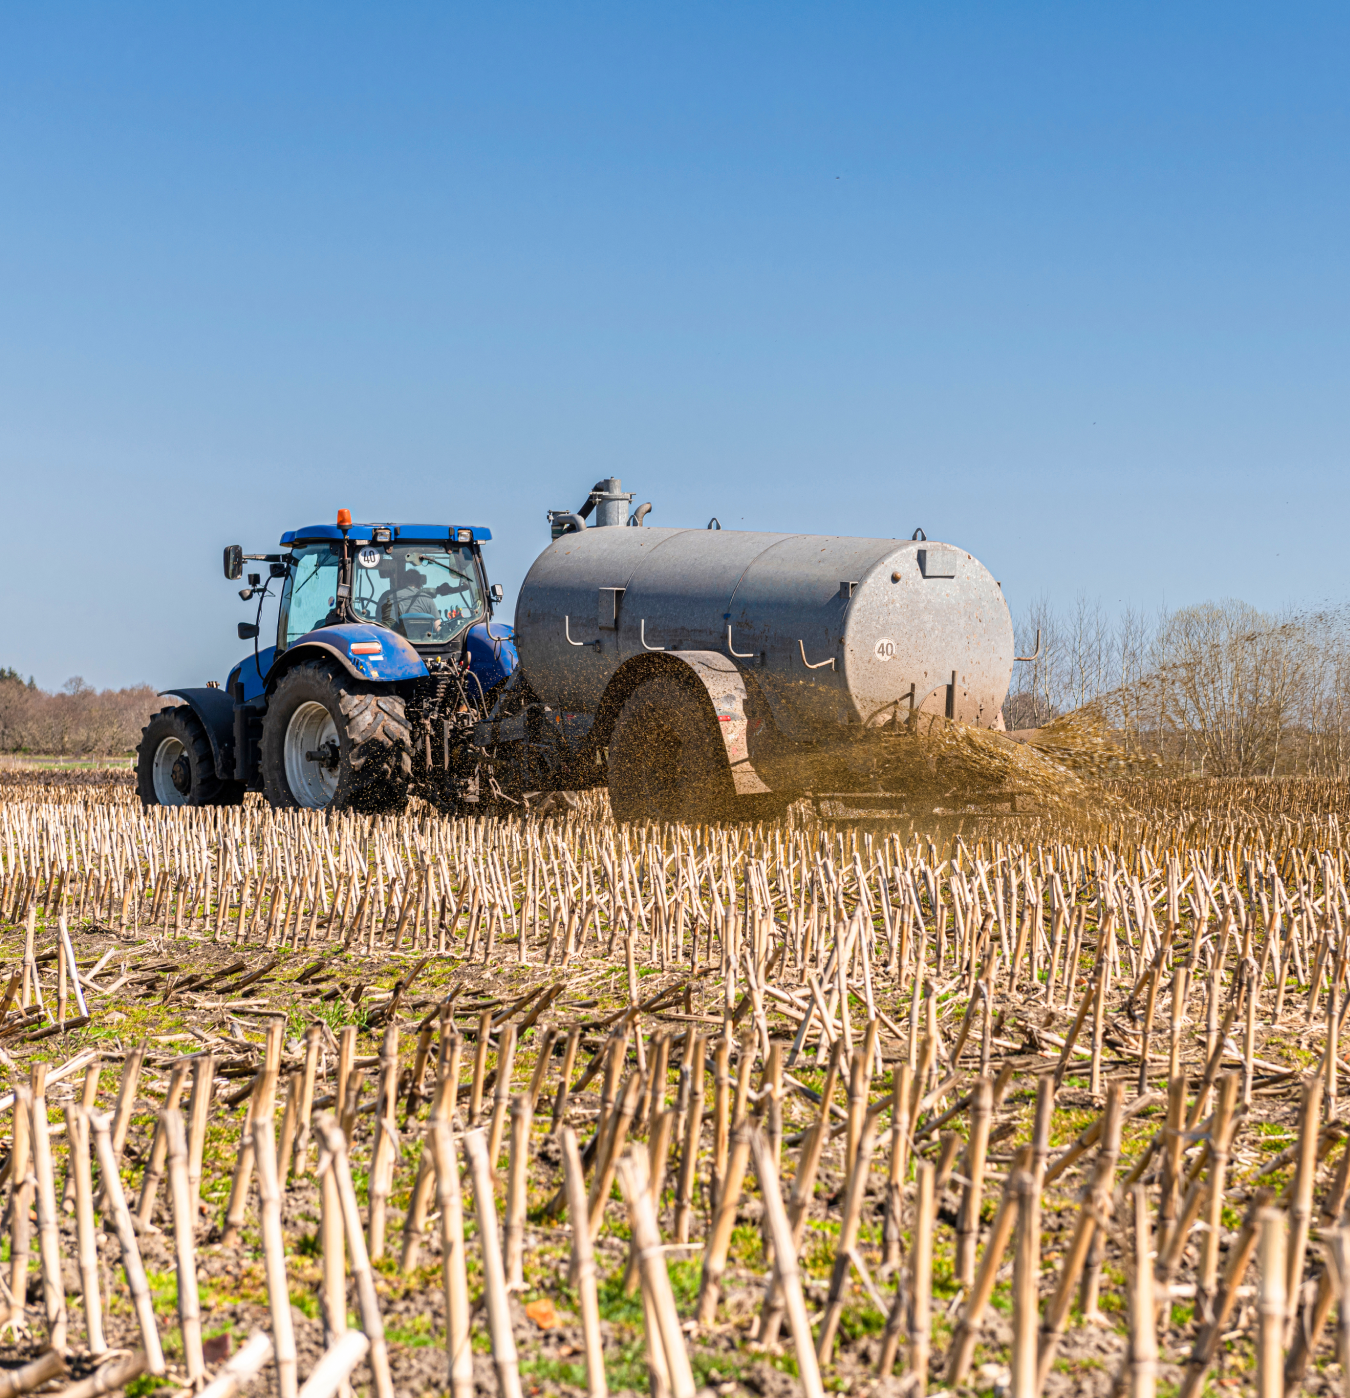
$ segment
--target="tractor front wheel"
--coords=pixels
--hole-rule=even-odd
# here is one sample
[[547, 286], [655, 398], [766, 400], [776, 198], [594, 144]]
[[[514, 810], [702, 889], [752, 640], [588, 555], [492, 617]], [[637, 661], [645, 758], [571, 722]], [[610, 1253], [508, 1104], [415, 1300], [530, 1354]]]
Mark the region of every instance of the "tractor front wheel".
[[318, 660], [301, 663], [282, 677], [269, 702], [261, 742], [261, 764], [265, 797], [273, 807], [356, 809], [367, 811], [401, 811], [406, 804], [411, 774], [411, 733], [402, 698], [390, 691], [358, 683], [328, 663]]
[[221, 780], [217, 774], [210, 743], [203, 725], [189, 705], [168, 707], [154, 715], [143, 731], [136, 764], [138, 794], [144, 806], [202, 806], [236, 804], [242, 800], [243, 788], [239, 783]]

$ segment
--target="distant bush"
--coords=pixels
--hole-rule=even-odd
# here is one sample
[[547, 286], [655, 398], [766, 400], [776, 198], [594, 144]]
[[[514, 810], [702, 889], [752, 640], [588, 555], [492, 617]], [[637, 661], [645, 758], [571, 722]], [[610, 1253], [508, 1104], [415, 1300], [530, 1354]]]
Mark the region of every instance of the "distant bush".
[[64, 755], [120, 755], [135, 748], [146, 720], [164, 703], [148, 684], [119, 690], [97, 690], [78, 676], [68, 680], [59, 693], [47, 693], [11, 669], [0, 670], [0, 752], [24, 751]]

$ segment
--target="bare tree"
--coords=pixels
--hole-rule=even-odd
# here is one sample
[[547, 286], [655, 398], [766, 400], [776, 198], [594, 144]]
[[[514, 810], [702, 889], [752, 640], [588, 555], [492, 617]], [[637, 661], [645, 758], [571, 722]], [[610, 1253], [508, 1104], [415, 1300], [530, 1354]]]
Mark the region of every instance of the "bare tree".
[[1084, 712], [1113, 731], [1128, 754], [1153, 754], [1196, 774], [1253, 776], [1305, 772], [1344, 777], [1350, 759], [1350, 615], [1346, 610], [1272, 616], [1234, 599], [1146, 615], [1128, 608], [1112, 621], [1099, 603], [1079, 594], [1067, 616], [1059, 615], [1044, 596], [1033, 600], [1016, 629], [1019, 648], [1031, 645], [1037, 628], [1043, 637], [1040, 657], [1015, 672], [1004, 719], [1010, 730], [1041, 726], [1070, 712]]

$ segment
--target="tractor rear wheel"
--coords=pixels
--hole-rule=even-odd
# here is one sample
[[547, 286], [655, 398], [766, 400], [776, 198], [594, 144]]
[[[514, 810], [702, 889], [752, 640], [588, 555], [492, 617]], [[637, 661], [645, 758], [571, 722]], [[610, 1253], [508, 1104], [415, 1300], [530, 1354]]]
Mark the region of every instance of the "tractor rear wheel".
[[154, 715], [142, 732], [142, 739], [137, 751], [137, 789], [142, 803], [147, 806], [203, 806], [237, 804], [242, 798], [242, 785], [232, 781], [222, 781], [217, 774], [211, 747], [205, 729], [189, 705], [168, 707]]
[[269, 702], [261, 742], [261, 765], [265, 798], [273, 807], [342, 808], [370, 811], [400, 811], [406, 805], [411, 774], [411, 733], [402, 698], [386, 689], [361, 684], [325, 661], [313, 660], [298, 665], [283, 676]]
[[694, 823], [730, 817], [735, 806], [735, 790], [716, 719], [706, 695], [672, 676], [661, 675], [641, 683], [625, 702], [614, 727], [608, 750], [608, 785], [613, 816], [619, 823], [646, 819]]

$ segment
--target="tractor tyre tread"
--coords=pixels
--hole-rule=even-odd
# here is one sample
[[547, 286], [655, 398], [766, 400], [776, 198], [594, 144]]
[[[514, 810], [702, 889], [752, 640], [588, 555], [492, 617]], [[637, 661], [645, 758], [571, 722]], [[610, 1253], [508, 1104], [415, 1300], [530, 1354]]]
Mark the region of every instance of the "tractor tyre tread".
[[338, 783], [331, 808], [370, 811], [399, 811], [406, 805], [411, 777], [411, 732], [401, 696], [354, 680], [324, 659], [301, 662], [283, 676], [271, 698], [263, 733], [262, 762], [265, 797], [273, 807], [293, 807], [300, 804], [291, 792], [285, 773], [284, 746], [286, 725], [301, 699], [325, 703], [336, 724], [341, 755]]

